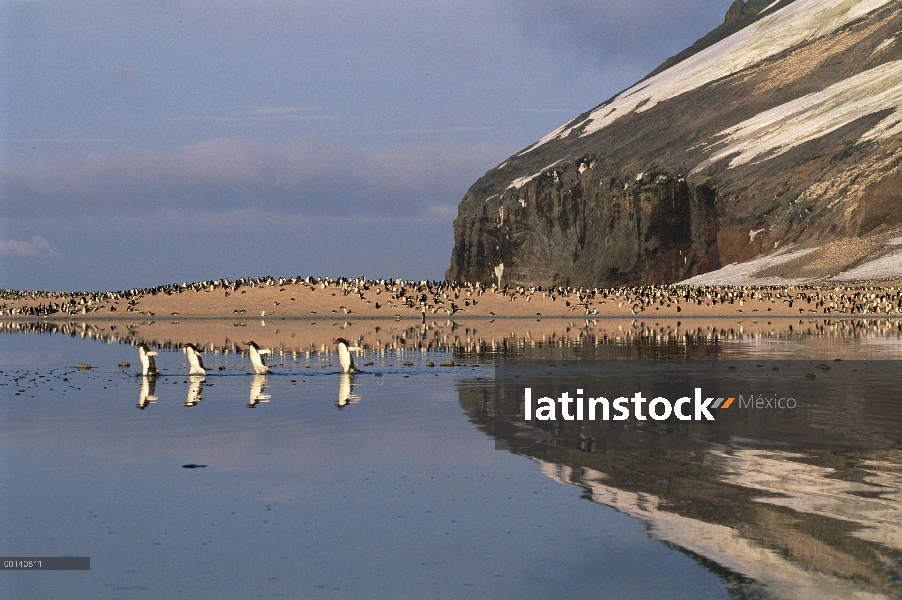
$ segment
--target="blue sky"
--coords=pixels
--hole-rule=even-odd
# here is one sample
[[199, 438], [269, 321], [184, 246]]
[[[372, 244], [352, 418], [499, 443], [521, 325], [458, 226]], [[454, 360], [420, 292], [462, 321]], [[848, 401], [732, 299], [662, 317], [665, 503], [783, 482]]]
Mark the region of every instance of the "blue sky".
[[570, 119], [614, 95], [722, 22], [731, 0], [466, 1], [416, 2], [246, 0], [68, 1], [0, 1], [0, 288], [55, 290], [117, 289], [214, 278], [268, 275], [361, 276], [441, 279], [450, 261], [457, 204], [471, 184], [486, 171]]

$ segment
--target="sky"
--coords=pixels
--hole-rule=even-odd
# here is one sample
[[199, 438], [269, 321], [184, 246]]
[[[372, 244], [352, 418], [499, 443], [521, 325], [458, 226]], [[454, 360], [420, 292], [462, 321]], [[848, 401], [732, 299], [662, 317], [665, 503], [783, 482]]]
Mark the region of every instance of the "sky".
[[105, 290], [220, 278], [295, 276], [441, 279], [450, 263], [457, 204], [479, 176], [558, 127], [624, 89], [721, 23], [732, 0], [466, 0], [381, 2], [373, 0], [115, 0], [0, 0], [0, 289]]

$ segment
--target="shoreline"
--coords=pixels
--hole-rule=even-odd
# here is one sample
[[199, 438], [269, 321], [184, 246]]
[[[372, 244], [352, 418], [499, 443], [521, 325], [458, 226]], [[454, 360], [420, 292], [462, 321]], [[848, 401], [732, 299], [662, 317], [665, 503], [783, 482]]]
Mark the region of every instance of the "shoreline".
[[[889, 320], [902, 322], [902, 314], [822, 314], [788, 315], [774, 314], [746, 316], [717, 313], [707, 314], [654, 314], [648, 315], [581, 315], [576, 317], [559, 315], [527, 316], [518, 315], [445, 317], [441, 319], [427, 318], [426, 324], [435, 324], [439, 321], [468, 322], [519, 322], [610, 321], [687, 320], [710, 321], [730, 320], [735, 322], [768, 320], [783, 321], [872, 321]], [[220, 315], [208, 316], [130, 316], [89, 314], [33, 316], [29, 315], [0, 316], [0, 323], [47, 323], [58, 322], [75, 323], [88, 322], [93, 323], [112, 322], [149, 323], [166, 321], [176, 325], [182, 322], [241, 322], [262, 321], [276, 323], [302, 323], [377, 322], [389, 322], [422, 325], [420, 317], [408, 316], [392, 320], [381, 316], [362, 316], [354, 315], [341, 318], [289, 316], [246, 317], [241, 320], [233, 316]]]

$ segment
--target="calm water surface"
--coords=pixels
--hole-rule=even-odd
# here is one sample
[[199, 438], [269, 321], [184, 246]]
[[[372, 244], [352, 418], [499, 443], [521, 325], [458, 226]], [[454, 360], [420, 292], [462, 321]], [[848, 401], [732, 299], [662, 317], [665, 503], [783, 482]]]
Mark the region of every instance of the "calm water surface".
[[[333, 355], [287, 352], [276, 356], [273, 375], [252, 376], [248, 359], [238, 354], [206, 352], [207, 377], [188, 378], [186, 356], [158, 341], [161, 375], [153, 383], [137, 375], [136, 335], [117, 338], [22, 332], [0, 334], [0, 552], [4, 556], [90, 556], [91, 571], [0, 573], [0, 598], [552, 598], [751, 598], [898, 597], [902, 591], [902, 459], [897, 451], [842, 453], [716, 452], [597, 452], [564, 448], [537, 453], [497, 451], [491, 428], [492, 358], [451, 348], [418, 352], [383, 351], [357, 358], [364, 372], [351, 378], [339, 375]], [[724, 355], [836, 355], [899, 358], [902, 345], [893, 329], [868, 337], [737, 339], [719, 346]], [[426, 367], [450, 359], [458, 362], [455, 368]], [[172, 348], [191, 339], [172, 339]]]

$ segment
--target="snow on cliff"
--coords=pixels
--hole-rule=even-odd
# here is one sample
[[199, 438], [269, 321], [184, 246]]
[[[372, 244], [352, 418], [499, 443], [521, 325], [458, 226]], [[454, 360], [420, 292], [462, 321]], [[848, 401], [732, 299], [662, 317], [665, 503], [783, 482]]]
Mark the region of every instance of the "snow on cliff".
[[576, 131], [584, 137], [600, 130], [626, 114], [648, 110], [660, 102], [687, 92], [752, 66], [787, 49], [829, 34], [851, 22], [889, 3], [893, 0], [798, 0], [666, 70], [630, 88], [594, 110], [584, 120], [558, 128], [522, 153], [526, 153], [552, 140], [565, 137]]
[[725, 139], [712, 143], [709, 147], [727, 144], [693, 169], [693, 174], [717, 161], [733, 155], [729, 166], [734, 167], [751, 161], [760, 156], [772, 157], [783, 153], [799, 145], [832, 132], [861, 117], [888, 109], [894, 110], [862, 137], [862, 141], [877, 141], [902, 133], [902, 116], [898, 113], [902, 105], [902, 61], [894, 61], [879, 66], [837, 83], [821, 91], [807, 95], [759, 114], [719, 133], [716, 137]]

